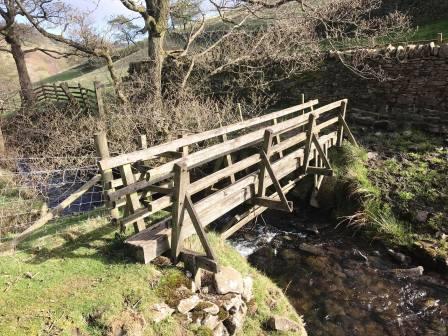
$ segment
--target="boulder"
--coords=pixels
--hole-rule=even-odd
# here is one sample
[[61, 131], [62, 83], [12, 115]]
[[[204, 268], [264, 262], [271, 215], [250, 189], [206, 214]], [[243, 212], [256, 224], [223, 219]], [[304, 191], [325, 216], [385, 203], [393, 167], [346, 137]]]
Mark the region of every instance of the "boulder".
[[198, 295], [194, 295], [190, 297], [182, 300], [179, 303], [177, 307], [178, 312], [185, 315], [190, 311], [192, 310], [199, 304], [200, 300], [199, 296]]
[[[198, 305], [202, 307], [201, 310], [209, 314], [215, 315], [219, 313], [219, 308], [215, 303], [208, 301], [203, 301]], [[211, 329], [213, 329], [212, 327]]]
[[268, 320], [268, 324], [269, 328], [275, 331], [286, 332], [296, 332], [300, 330], [300, 326], [299, 324], [284, 317], [275, 315]]
[[239, 310], [243, 303], [243, 302], [242, 298], [240, 294], [228, 294], [224, 299], [224, 300], [221, 305], [226, 311]]
[[224, 325], [229, 333], [229, 335], [234, 335], [236, 334], [242, 329], [247, 311], [247, 306], [243, 303], [239, 309], [234, 311], [231, 311], [231, 315], [225, 320], [223, 321]]
[[229, 333], [226, 328], [222, 322], [221, 321], [213, 331], [213, 336], [229, 336]]
[[207, 315], [202, 321], [202, 325], [206, 327], [211, 330], [215, 329], [218, 325], [220, 322], [219, 317], [216, 315]]
[[429, 212], [425, 211], [418, 210], [416, 214], [416, 220], [421, 223], [425, 223], [427, 221], [429, 214]]
[[299, 245], [299, 249], [302, 251], [309, 253], [313, 255], [320, 256], [325, 256], [326, 254], [324, 250], [320, 247], [315, 245], [311, 245], [306, 243], [302, 243]]
[[243, 282], [242, 277], [240, 273], [234, 269], [230, 267], [221, 267], [220, 271], [214, 275], [214, 282], [215, 288], [218, 294], [222, 294], [233, 293], [241, 294], [243, 290]]
[[175, 310], [168, 306], [168, 305], [164, 303], [160, 303], [158, 304], [154, 304], [151, 308], [151, 319], [153, 322], [158, 323], [164, 320], [173, 314]]

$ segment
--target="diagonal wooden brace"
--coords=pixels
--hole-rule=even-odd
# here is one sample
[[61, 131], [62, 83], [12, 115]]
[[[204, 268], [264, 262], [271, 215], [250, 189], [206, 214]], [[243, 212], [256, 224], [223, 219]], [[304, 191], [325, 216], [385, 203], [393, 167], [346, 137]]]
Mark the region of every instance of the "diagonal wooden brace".
[[185, 198], [185, 200], [186, 208], [190, 217], [197, 234], [204, 249], [208, 258], [216, 261], [216, 257], [207, 239], [205, 232], [201, 223], [198, 215], [195, 209], [190, 196], [187, 192]]
[[293, 211], [293, 203], [287, 200], [286, 196], [283, 191], [279, 181], [275, 175], [274, 171], [266, 153], [262, 149], [260, 152], [261, 156], [261, 160], [265, 169], [266, 169], [280, 198], [280, 201], [274, 200], [263, 196], [259, 196], [255, 198], [253, 202], [259, 205], [280, 210], [291, 212]]

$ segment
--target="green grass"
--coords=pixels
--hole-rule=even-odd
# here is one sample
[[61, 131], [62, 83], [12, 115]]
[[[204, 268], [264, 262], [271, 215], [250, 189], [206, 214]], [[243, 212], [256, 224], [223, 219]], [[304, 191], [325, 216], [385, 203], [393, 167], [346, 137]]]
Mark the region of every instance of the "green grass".
[[427, 40], [436, 39], [438, 33], [442, 33], [445, 37], [445, 39], [448, 39], [448, 20], [440, 20], [442, 21], [438, 21], [426, 24], [418, 27], [412, 37], [413, 40]]
[[[39, 335], [71, 335], [75, 332], [84, 335], [105, 335], [116, 321], [129, 321], [136, 314], [145, 318], [147, 322], [144, 335], [186, 335], [201, 334], [190, 328], [184, 329], [184, 323], [180, 317], [176, 315], [157, 325], [150, 323], [150, 306], [167, 299], [166, 294], [188, 280], [178, 267], [162, 267], [138, 264], [127, 258], [120, 237], [116, 235], [116, 228], [111, 226], [99, 210], [89, 214], [56, 221], [48, 224], [19, 246], [19, 250], [14, 256], [0, 257], [0, 328], [2, 336]], [[245, 274], [250, 274], [254, 277], [256, 313], [247, 318], [244, 328], [244, 335], [256, 335], [265, 334], [261, 324], [273, 313], [286, 315], [299, 322], [301, 321], [279, 288], [268, 279], [249, 266], [247, 262], [233, 249], [214, 235], [210, 234], [210, 241], [223, 264], [232, 266]]]
[[413, 241], [412, 235], [406, 223], [397, 219], [389, 205], [382, 200], [382, 191], [373, 183], [369, 177], [369, 170], [367, 164], [367, 152], [361, 147], [355, 147], [345, 142], [344, 145], [332, 156], [334, 164], [336, 177], [344, 186], [348, 185], [348, 194], [359, 203], [359, 208], [355, 214], [351, 213], [352, 209], [348, 210], [344, 208], [344, 202], [337, 212], [344, 215], [342, 219], [349, 224], [361, 229], [370, 236], [375, 239], [381, 239], [392, 245], [409, 246]]

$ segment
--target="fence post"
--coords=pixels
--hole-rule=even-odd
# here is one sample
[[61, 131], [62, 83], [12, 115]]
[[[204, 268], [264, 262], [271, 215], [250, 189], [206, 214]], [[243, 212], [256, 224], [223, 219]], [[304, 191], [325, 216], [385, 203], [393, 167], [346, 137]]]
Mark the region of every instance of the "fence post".
[[441, 45], [443, 42], [443, 33], [438, 33], [438, 37], [437, 40]]
[[184, 217], [185, 211], [185, 201], [186, 193], [189, 183], [189, 173], [185, 163], [178, 163], [174, 165], [174, 188], [172, 212], [172, 223], [171, 246], [171, 255], [173, 263], [177, 263], [182, 247], [183, 240], [181, 234], [182, 225]]
[[[113, 206], [113, 204], [108, 201], [108, 192], [114, 190], [113, 186], [112, 188], [113, 173], [111, 169], [101, 170], [104, 191], [103, 192], [104, 196], [106, 200], [106, 206], [110, 209], [112, 220], [113, 222], [117, 222], [119, 217], [119, 212], [117, 207]], [[102, 159], [109, 158], [110, 154], [108, 145], [107, 140], [107, 136], [105, 132], [102, 132], [95, 134], [95, 143], [97, 151], [98, 156]]]
[[57, 87], [56, 83], [54, 83], [53, 86], [54, 93], [56, 101], [59, 102], [59, 99]]

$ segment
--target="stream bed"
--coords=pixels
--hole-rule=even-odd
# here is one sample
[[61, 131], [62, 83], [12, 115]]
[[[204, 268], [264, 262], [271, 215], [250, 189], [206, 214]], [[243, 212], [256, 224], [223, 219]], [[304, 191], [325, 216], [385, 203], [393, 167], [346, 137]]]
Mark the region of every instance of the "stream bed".
[[[409, 275], [401, 270], [414, 268], [420, 265], [411, 262], [407, 264], [400, 263], [382, 244], [365, 241], [355, 234], [353, 229], [336, 228], [329, 216], [316, 209], [300, 206], [291, 214], [274, 211], [267, 211], [257, 221], [237, 233], [229, 242], [243, 255], [246, 256], [251, 264], [266, 274], [282, 288], [299, 314], [303, 315], [309, 335], [358, 336], [390, 335], [395, 336], [429, 335], [448, 336], [448, 278], [441, 275], [424, 270], [423, 275]], [[303, 251], [303, 243], [316, 249], [313, 253]]]

